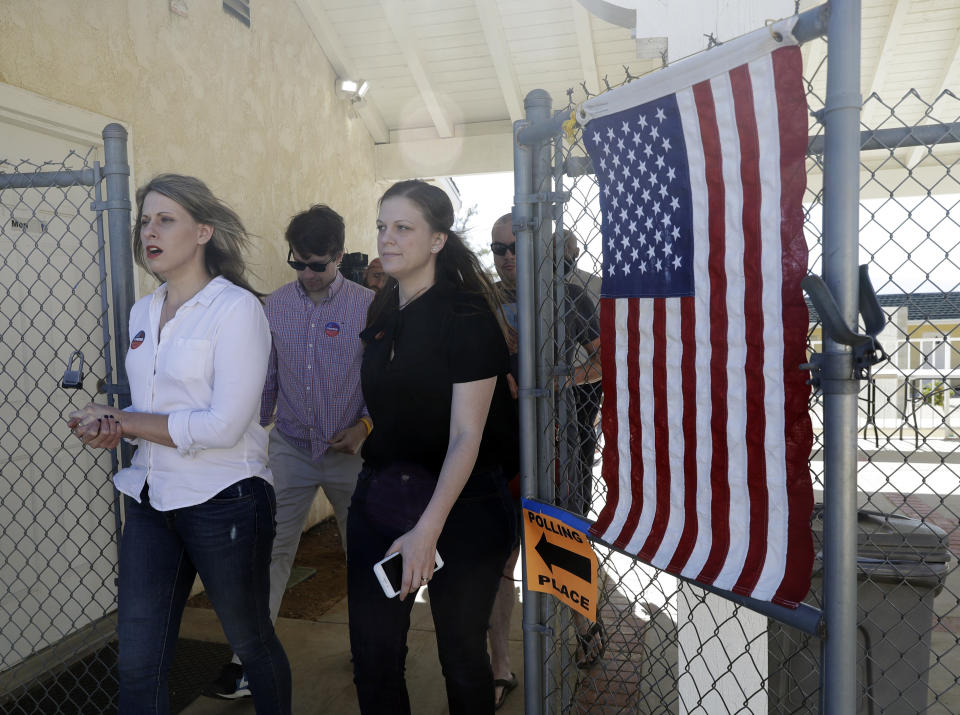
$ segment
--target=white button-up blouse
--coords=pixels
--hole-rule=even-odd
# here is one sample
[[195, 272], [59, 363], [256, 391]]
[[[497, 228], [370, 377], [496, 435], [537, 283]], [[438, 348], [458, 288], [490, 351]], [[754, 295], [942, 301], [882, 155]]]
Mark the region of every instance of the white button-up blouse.
[[178, 309], [158, 337], [160, 315], [166, 293], [166, 284], [135, 303], [130, 313], [129, 332], [131, 339], [125, 362], [131, 390], [131, 411], [168, 415], [168, 430], [176, 449], [140, 439], [130, 467], [119, 471], [113, 480], [120, 491], [138, 500], [145, 482], [149, 484], [150, 504], [162, 512], [202, 503], [236, 481], [256, 475], [272, 484], [272, 476], [267, 466], [267, 435], [259, 423], [259, 407], [271, 345], [271, 335], [261, 304], [253, 294], [218, 276]]

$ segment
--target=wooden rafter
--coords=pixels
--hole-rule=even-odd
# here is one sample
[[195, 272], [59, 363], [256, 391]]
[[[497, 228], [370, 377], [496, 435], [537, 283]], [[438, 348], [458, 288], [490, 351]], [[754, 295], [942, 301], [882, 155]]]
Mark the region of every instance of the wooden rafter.
[[475, 0], [475, 5], [490, 55], [511, 121], [517, 121], [523, 118], [523, 107], [521, 91], [513, 70], [508, 46], [496, 3], [491, 0]]
[[582, 70], [587, 89], [594, 94], [599, 91], [599, 74], [593, 40], [591, 15], [578, 0], [571, 0], [571, 4]]
[[[960, 65], [960, 33], [957, 33], [951, 50], [946, 57], [943, 64], [943, 70], [940, 77], [935, 94], [929, 98], [932, 102], [948, 88], [951, 75], [951, 69]], [[911, 168], [916, 166], [928, 155], [928, 150], [923, 147], [916, 147], [911, 152], [907, 160], [907, 166]]]
[[865, 85], [867, 91], [865, 99], [875, 92], [885, 101], [889, 102], [892, 98], [882, 96], [882, 92], [890, 69], [892, 64], [896, 48], [901, 36], [905, 21], [910, 8], [910, 0], [896, 0], [890, 13], [882, 44], [881, 44], [876, 65], [870, 83]]
[[381, 0], [381, 6], [385, 14], [387, 22], [401, 51], [439, 136], [445, 138], [453, 136], [454, 132], [453, 124], [442, 106], [434, 90], [424, 61], [417, 47], [412, 30], [407, 21], [405, 11], [402, 5], [402, 0]]

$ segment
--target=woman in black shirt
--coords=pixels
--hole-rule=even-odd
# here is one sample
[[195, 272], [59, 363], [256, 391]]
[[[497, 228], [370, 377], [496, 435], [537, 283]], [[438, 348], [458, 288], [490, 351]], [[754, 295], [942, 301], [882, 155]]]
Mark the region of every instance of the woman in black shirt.
[[[378, 248], [385, 272], [392, 277], [370, 307], [361, 375], [364, 397], [375, 427], [363, 446], [364, 464], [348, 517], [348, 598], [355, 681], [362, 713], [410, 713], [403, 673], [412, 594], [427, 584], [451, 713], [489, 713], [493, 711], [493, 678], [486, 650], [486, 631], [502, 567], [517, 537], [516, 518], [506, 486], [504, 466], [517, 461], [517, 424], [506, 381], [509, 361], [502, 320], [490, 284], [478, 262], [451, 227], [455, 215], [444, 191], [419, 180], [395, 183], [381, 198], [378, 222]], [[373, 565], [392, 552], [402, 554], [402, 581], [399, 598], [387, 599], [374, 574]], [[435, 553], [439, 553], [445, 565], [434, 573]]]

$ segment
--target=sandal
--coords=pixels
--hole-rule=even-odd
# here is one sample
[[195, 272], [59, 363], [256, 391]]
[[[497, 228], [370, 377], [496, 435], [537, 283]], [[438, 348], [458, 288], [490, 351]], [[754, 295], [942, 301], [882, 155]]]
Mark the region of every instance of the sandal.
[[494, 688], [498, 687], [502, 688], [499, 698], [495, 698], [495, 710], [499, 710], [503, 705], [508, 694], [518, 686], [518, 680], [515, 674], [511, 673], [509, 679], [494, 679]]
[[599, 617], [584, 634], [577, 633], [578, 654], [577, 665], [578, 669], [587, 669], [595, 665], [605, 655], [607, 636], [602, 621]]

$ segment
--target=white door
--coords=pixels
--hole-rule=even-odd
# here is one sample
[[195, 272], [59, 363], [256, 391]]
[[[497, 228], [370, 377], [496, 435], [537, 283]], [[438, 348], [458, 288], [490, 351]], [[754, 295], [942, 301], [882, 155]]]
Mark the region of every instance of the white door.
[[[37, 652], [56, 645], [115, 610], [115, 548], [110, 454], [83, 449], [64, 426], [63, 415], [73, 405], [80, 406], [94, 398], [97, 378], [104, 376], [100, 258], [91, 187], [51, 188], [0, 189], [0, 396], [0, 598], [0, 692], [16, 687], [19, 676], [9, 670]], [[111, 121], [0, 84], [0, 173], [7, 175], [90, 168], [103, 159], [94, 126]], [[58, 385], [72, 350], [80, 349], [86, 359], [83, 390], [67, 391]], [[41, 671], [54, 667], [64, 656], [52, 647], [41, 656]], [[71, 643], [70, 651], [83, 650], [83, 643]]]

